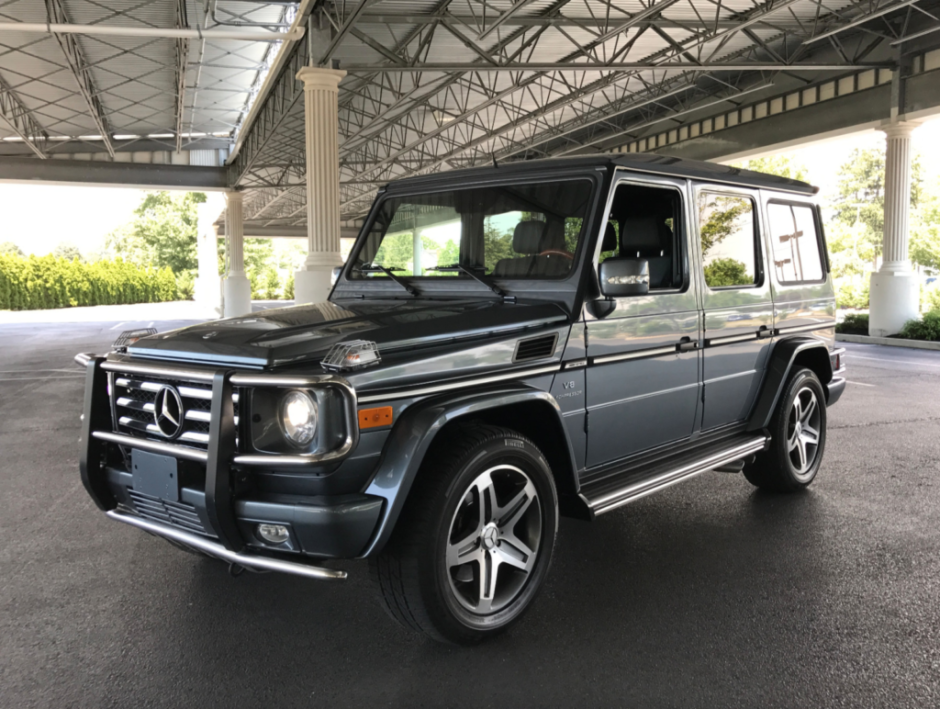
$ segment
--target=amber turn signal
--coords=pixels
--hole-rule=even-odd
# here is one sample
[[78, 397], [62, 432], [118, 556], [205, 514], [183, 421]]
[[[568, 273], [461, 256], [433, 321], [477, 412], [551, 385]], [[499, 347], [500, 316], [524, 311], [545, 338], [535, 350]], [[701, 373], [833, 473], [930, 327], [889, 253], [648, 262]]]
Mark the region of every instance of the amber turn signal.
[[393, 410], [391, 406], [382, 407], [359, 410], [358, 415], [359, 425], [360, 429], [364, 429], [391, 425], [393, 417]]

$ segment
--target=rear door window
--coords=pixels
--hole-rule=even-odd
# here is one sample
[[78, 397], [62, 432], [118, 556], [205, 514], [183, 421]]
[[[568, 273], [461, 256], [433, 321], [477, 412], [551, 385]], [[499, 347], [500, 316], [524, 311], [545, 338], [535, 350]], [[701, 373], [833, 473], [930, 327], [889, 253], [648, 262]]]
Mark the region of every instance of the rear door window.
[[698, 200], [698, 216], [705, 283], [710, 289], [754, 286], [759, 283], [758, 255], [754, 201], [748, 197], [714, 192], [701, 191]]

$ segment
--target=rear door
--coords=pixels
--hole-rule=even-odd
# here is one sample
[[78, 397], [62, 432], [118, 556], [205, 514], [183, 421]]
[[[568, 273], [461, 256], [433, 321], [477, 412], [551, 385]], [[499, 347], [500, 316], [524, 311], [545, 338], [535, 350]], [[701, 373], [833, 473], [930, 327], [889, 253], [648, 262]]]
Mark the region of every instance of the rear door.
[[693, 186], [698, 245], [697, 251], [704, 319], [703, 377], [704, 399], [702, 431], [744, 421], [753, 406], [768, 358], [773, 335], [774, 317], [770, 286], [762, 244], [759, 194], [757, 190], [698, 183]]
[[606, 258], [647, 258], [650, 263], [650, 290], [648, 295], [615, 298], [614, 310], [602, 318], [586, 313], [587, 354], [591, 363], [586, 373], [586, 396], [588, 423], [587, 467], [595, 467], [665, 443], [688, 438], [694, 430], [700, 395], [699, 341], [701, 333], [700, 314], [690, 266], [688, 185], [683, 179], [624, 177], [614, 184], [595, 263]]
[[767, 239], [769, 243], [770, 268], [775, 309], [775, 326], [778, 337], [798, 333], [822, 337], [831, 341], [834, 337], [835, 307], [832, 284], [826, 258], [818, 210], [813, 203], [789, 195], [764, 192]]

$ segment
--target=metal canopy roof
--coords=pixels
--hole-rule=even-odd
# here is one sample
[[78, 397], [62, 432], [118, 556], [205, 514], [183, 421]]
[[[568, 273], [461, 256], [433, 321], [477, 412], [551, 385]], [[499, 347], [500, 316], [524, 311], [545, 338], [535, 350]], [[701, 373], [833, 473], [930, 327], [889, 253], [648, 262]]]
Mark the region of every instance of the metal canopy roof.
[[[74, 151], [110, 154], [146, 149], [184, 150], [229, 147], [229, 183], [246, 190], [245, 219], [262, 227], [299, 226], [305, 224], [303, 90], [295, 72], [304, 65], [338, 66], [349, 73], [340, 86], [340, 164], [344, 218], [353, 220], [365, 213], [376, 187], [392, 179], [490, 163], [602, 151], [719, 107], [730, 107], [871, 67], [897, 68], [910, 47], [940, 42], [939, 0], [443, 0], [299, 0], [0, 0], [0, 119], [0, 155], [34, 155], [37, 159]], [[130, 37], [61, 31], [64, 25], [199, 30], [195, 38]], [[60, 31], [20, 31], [9, 23], [50, 23]], [[208, 36], [219, 30], [253, 32], [252, 40]], [[253, 41], [259, 33], [290, 32], [283, 42]]]

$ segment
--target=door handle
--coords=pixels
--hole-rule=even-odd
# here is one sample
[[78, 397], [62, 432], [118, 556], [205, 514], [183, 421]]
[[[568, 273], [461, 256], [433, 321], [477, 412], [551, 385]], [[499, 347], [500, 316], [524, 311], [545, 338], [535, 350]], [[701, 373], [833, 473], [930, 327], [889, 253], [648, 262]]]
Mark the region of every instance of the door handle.
[[687, 337], [683, 337], [677, 345], [677, 352], [684, 352], [691, 351], [697, 349], [699, 345], [698, 341], [694, 341]]
[[773, 330], [765, 326], [761, 326], [757, 333], [757, 337], [760, 339], [768, 338], [773, 336]]

